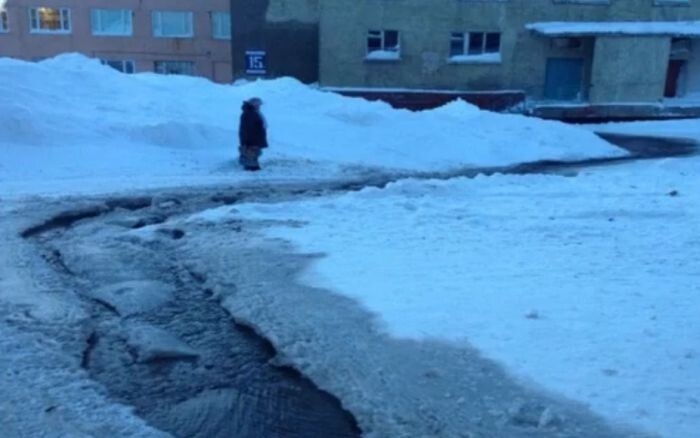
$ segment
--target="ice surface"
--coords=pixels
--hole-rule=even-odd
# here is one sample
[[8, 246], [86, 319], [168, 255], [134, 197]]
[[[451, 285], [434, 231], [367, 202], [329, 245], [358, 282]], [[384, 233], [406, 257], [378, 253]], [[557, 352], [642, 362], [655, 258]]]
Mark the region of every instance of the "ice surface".
[[[278, 221], [268, 235], [293, 241], [303, 253], [324, 254], [302, 278], [303, 282], [351, 297], [379, 316], [387, 333], [401, 339], [438, 339], [457, 344], [467, 340], [487, 356], [505, 365], [516, 375], [583, 402], [612, 420], [630, 422], [667, 437], [692, 436], [700, 429], [698, 339], [700, 331], [700, 284], [697, 277], [700, 267], [700, 159], [663, 160], [586, 172], [575, 178], [556, 176], [499, 176], [443, 181], [401, 181], [383, 190], [370, 189], [337, 197], [287, 203], [238, 205], [227, 217]], [[222, 210], [209, 214], [209, 221], [226, 220], [227, 214]]]
[[113, 307], [123, 317], [143, 312], [147, 312], [163, 304], [172, 298], [173, 290], [173, 286], [162, 282], [150, 280], [132, 280], [104, 286], [89, 292], [95, 298]]
[[128, 327], [128, 343], [135, 351], [139, 361], [146, 362], [158, 360], [178, 359], [197, 358], [198, 352], [184, 342], [165, 330], [144, 324], [135, 324]]
[[618, 134], [639, 135], [646, 135], [659, 137], [676, 138], [682, 138], [694, 140], [700, 143], [700, 119], [687, 119], [685, 120], [645, 121], [641, 122], [609, 123], [594, 125], [583, 125], [587, 128], [599, 132]]

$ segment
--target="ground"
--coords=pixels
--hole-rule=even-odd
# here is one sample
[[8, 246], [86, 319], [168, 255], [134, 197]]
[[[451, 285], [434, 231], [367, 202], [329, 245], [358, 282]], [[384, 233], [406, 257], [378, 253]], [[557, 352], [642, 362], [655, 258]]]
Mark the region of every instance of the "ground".
[[[598, 166], [526, 167], [535, 174], [510, 174], [511, 166], [534, 161], [624, 157], [626, 153], [592, 134], [589, 130], [700, 139], [700, 120], [580, 127], [484, 113], [460, 102], [430, 113], [413, 114], [313, 90], [289, 80], [224, 87], [189, 78], [124, 77], [77, 56], [36, 64], [3, 60], [1, 88], [12, 98], [0, 104], [4, 118], [0, 172], [0, 346], [6, 353], [0, 369], [0, 415], [6, 436], [162, 436], [166, 433], [215, 436], [236, 430], [243, 436], [308, 436], [308, 424], [327, 424], [340, 435], [389, 436], [547, 437], [696, 437], [700, 408], [698, 327], [700, 254], [700, 160], [696, 157], [663, 158]], [[235, 167], [230, 140], [239, 100], [253, 94], [265, 96], [273, 142], [262, 174], [246, 175]], [[59, 104], [45, 104], [52, 91], [80, 80], [86, 90]], [[299, 407], [311, 403], [325, 413], [304, 423]], [[109, 100], [97, 96], [118, 81], [124, 92]], [[269, 418], [252, 429], [239, 418]]]

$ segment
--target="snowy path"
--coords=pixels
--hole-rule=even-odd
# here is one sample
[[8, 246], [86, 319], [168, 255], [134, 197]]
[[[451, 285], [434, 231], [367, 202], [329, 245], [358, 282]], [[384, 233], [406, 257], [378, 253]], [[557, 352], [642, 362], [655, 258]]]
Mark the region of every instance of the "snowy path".
[[[186, 222], [191, 210], [197, 211], [212, 204], [210, 193], [160, 194], [145, 208], [143, 195], [130, 201], [110, 200], [105, 204], [85, 200], [71, 214], [64, 214], [29, 233], [40, 242], [55, 272], [71, 279], [51, 283], [57, 288], [69, 289], [85, 302], [61, 307], [89, 313], [74, 320], [82, 335], [75, 340], [73, 369], [86, 366], [85, 349], [94, 333], [99, 333], [99, 349], [89, 348], [87, 366], [100, 368], [103, 361], [110, 369], [123, 360], [102, 350], [108, 345], [120, 345], [137, 315], [154, 306], [161, 308], [171, 299], [161, 288], [139, 287], [143, 295], [135, 302], [112, 298], [105, 286], [135, 279], [172, 283], [170, 268], [153, 269], [159, 264], [178, 258], [204, 283], [197, 289], [208, 289], [224, 301], [232, 314], [268, 334], [280, 353], [277, 361], [291, 364], [314, 377], [314, 381], [338, 395], [360, 420], [365, 436], [414, 436], [418, 435], [527, 437], [532, 436], [578, 436], [582, 433], [603, 437], [624, 436], [611, 430], [580, 407], [522, 387], [473, 350], [436, 343], [395, 342], [373, 327], [372, 317], [354, 303], [301, 286], [289, 287], [306, 257], [298, 258], [275, 244], [269, 246], [258, 238], [256, 229], [227, 223], [214, 227]], [[167, 430], [167, 421], [177, 421], [177, 430], [208, 430], [200, 419], [219, 419], [216, 406], [229, 406], [227, 400], [209, 396], [173, 405], [173, 411], [140, 412]], [[90, 310], [96, 297], [127, 316], [135, 309], [137, 314], [119, 324]], [[256, 194], [252, 199], [284, 200], [292, 196], [307, 196], [317, 191], [290, 187], [276, 194]], [[111, 396], [124, 400], [118, 389], [120, 379], [103, 372], [93, 376], [110, 389]], [[149, 341], [150, 348], [176, 355], [182, 348], [168, 340]], [[313, 309], [295, 302], [299, 295], [315, 294]], [[162, 407], [169, 404], [157, 391], [148, 397]], [[197, 308], [184, 297], [176, 299], [192, 313]], [[139, 383], [137, 368], [128, 371], [131, 381]], [[244, 197], [240, 190], [221, 201]], [[143, 388], [157, 388], [159, 384], [142, 382]], [[183, 237], [172, 240], [176, 230], [182, 230]], [[179, 333], [171, 323], [167, 328], [169, 333]], [[113, 206], [139, 208], [134, 212]], [[315, 354], [299, 355], [299, 348]], [[347, 340], [338, 348], [339, 335]], [[202, 352], [202, 342], [192, 340]], [[58, 343], [64, 348], [72, 348], [63, 341]], [[309, 319], [309, 310], [319, 316]], [[33, 330], [43, 332], [40, 323]], [[217, 420], [219, 426], [233, 427]], [[205, 373], [196, 379], [205, 382]], [[315, 356], [327, 352], [323, 360]], [[474, 435], [464, 435], [466, 427]], [[416, 378], [424, 383], [416, 387]], [[305, 436], [288, 433], [283, 436]], [[361, 326], [362, 336], [356, 335]]]
[[385, 190], [366, 190], [359, 193], [296, 203], [242, 205], [201, 216], [206, 220], [260, 220], [270, 228], [266, 235], [291, 241], [303, 254], [322, 254], [301, 277], [303, 283], [356, 299], [377, 316], [377, 324], [393, 338], [411, 340], [437, 340], [454, 346], [467, 342], [520, 377], [584, 403], [614, 422], [638, 426], [666, 437], [693, 437], [700, 428], [697, 346], [700, 306], [697, 276], [700, 271], [700, 197], [697, 158], [684, 160], [670, 159], [584, 172], [574, 179], [557, 176], [504, 176], [440, 182], [406, 181], [391, 185]]
[[[253, 183], [245, 186], [142, 192], [135, 197], [103, 203], [99, 197], [46, 201], [2, 201], [3, 234], [12, 250], [3, 252], [1, 280], [7, 349], [32, 362], [11, 380], [0, 381], [0, 387], [10, 389], [16, 397], [0, 410], [12, 434], [23, 436], [22, 430], [43, 430], [47, 424], [56, 424], [57, 436], [76, 430], [94, 437], [96, 421], [83, 415], [87, 405], [74, 403], [73, 396], [95, 407], [95, 413], [106, 418], [101, 427], [122, 435], [146, 436], [155, 432], [121, 405], [113, 403], [81, 368], [83, 350], [94, 327], [85, 325], [93, 316], [78, 292], [49, 293], [64, 288], [31, 245], [19, 239], [16, 233], [65, 209], [81, 210], [89, 218], [77, 224], [83, 244], [69, 243], [68, 260], [63, 253], [57, 268], [95, 274], [84, 266], [98, 267], [115, 258], [97, 249], [100, 240], [112, 251], [119, 247], [114, 241], [144, 240], [146, 245], [169, 241], [167, 254], [188, 261], [187, 268], [201, 273], [206, 283], [200, 287], [212, 291], [235, 317], [253, 326], [272, 341], [279, 353], [278, 362], [291, 364], [338, 397], [355, 414], [367, 436], [451, 436], [516, 437], [643, 436], [620, 427], [612, 428], [585, 407], [517, 380], [488, 354], [492, 350], [435, 336], [423, 340], [425, 327], [440, 327], [433, 322], [414, 320], [422, 338], [389, 335], [380, 313], [368, 313], [366, 307], [325, 290], [298, 283], [299, 273], [319, 264], [317, 255], [300, 255], [284, 242], [263, 240], [260, 233], [280, 219], [296, 228], [304, 224], [286, 220], [297, 216], [295, 205], [307, 206], [309, 214], [332, 218], [332, 233], [314, 237], [314, 227], [304, 226], [306, 236], [328, 245], [328, 235], [353, 241], [347, 248], [363, 248], [362, 229], [391, 238], [391, 232], [377, 231], [375, 223], [356, 223], [362, 210], [352, 203], [334, 213], [339, 191], [356, 190], [367, 184], [383, 186], [398, 175], [376, 174], [340, 182], [301, 184]], [[268, 203], [264, 215], [280, 209], [271, 222], [243, 222], [229, 215], [230, 206], [222, 210], [206, 210], [214, 205], [261, 201]], [[412, 190], [395, 192], [397, 186], [423, 186], [418, 191], [435, 190], [455, 183], [449, 180], [394, 184], [373, 193], [400, 197], [401, 218], [410, 218], [412, 210], [407, 208], [415, 200]], [[480, 199], [509, 199], [520, 210], [519, 197], [499, 195], [503, 179], [559, 181], [557, 176], [494, 176], [465, 182], [472, 189], [487, 183], [497, 191]], [[356, 299], [384, 282], [372, 279], [373, 265], [357, 265], [360, 256], [346, 266], [354, 266], [353, 276], [365, 279]], [[229, 398], [212, 395], [179, 408], [177, 419], [203, 403], [208, 407], [196, 415], [201, 419], [215, 406], [230, 403]], [[533, 318], [522, 319], [527, 325], [550, 320], [550, 309], [527, 307]], [[34, 359], [67, 352], [53, 372]], [[365, 190], [349, 195], [370, 206], [382, 200]], [[31, 423], [14, 412], [20, 402], [39, 414]], [[411, 265], [413, 278], [428, 269], [438, 273], [445, 265]], [[36, 399], [34, 379], [45, 382], [48, 400]], [[574, 166], [551, 166], [548, 170], [555, 173], [577, 171]], [[59, 320], [62, 325], [48, 346], [44, 339]], [[537, 354], [546, 352], [548, 331], [544, 330]], [[324, 214], [315, 214], [314, 201], [303, 200], [317, 196]], [[657, 161], [618, 168], [655, 168]], [[542, 189], [542, 184], [512, 186], [519, 190]], [[392, 275], [391, 264], [382, 264], [381, 276]], [[163, 201], [172, 211], [164, 215], [156, 210]], [[356, 224], [348, 230], [345, 220], [352, 213]], [[481, 255], [488, 254], [488, 241], [467, 243], [484, 245]], [[184, 232], [182, 240], [172, 241], [176, 229]], [[401, 311], [402, 318], [412, 315], [408, 306]], [[140, 222], [141, 231], [135, 234], [131, 227]], [[58, 380], [68, 372], [68, 386]], [[527, 167], [512, 169], [517, 173], [533, 169]], [[387, 254], [384, 259], [401, 259], [395, 254]], [[482, 311], [478, 313], [486, 322], [489, 313]], [[164, 293], [155, 287], [155, 300]], [[392, 225], [402, 224], [400, 218], [394, 218]], [[568, 185], [578, 179], [563, 178]], [[402, 248], [396, 241], [387, 247]], [[545, 189], [542, 200], [551, 197]], [[468, 335], [470, 343], [479, 337]], [[5, 377], [15, 372], [8, 368]]]

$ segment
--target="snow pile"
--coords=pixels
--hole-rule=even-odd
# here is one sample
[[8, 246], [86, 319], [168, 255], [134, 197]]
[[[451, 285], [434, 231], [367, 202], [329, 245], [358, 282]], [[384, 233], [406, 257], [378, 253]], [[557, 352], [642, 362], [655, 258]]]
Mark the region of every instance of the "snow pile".
[[203, 220], [243, 218], [281, 221], [268, 234], [293, 241], [304, 253], [326, 254], [301, 281], [350, 296], [379, 316], [389, 334], [403, 338], [444, 340], [458, 344], [465, 340], [521, 377], [585, 403], [608, 418], [640, 426], [668, 437], [693, 437], [700, 428], [698, 338], [700, 331], [700, 284], [697, 277], [700, 267], [700, 168], [698, 159], [674, 159], [603, 169], [573, 178], [540, 175], [522, 176], [505, 175], [443, 181], [401, 181], [383, 190], [369, 189], [336, 197], [278, 204], [247, 204], [210, 211]]
[[3, 150], [0, 166], [0, 180], [9, 183], [50, 182], [62, 181], [65, 190], [77, 190], [87, 183], [119, 189], [129, 181], [131, 186], [202, 182], [229, 178], [236, 168], [237, 124], [241, 101], [257, 95], [266, 101], [264, 109], [270, 128], [271, 147], [266, 153], [269, 174], [285, 177], [290, 170], [276, 164], [298, 161], [319, 163], [337, 171], [337, 166], [358, 166], [410, 170], [446, 170], [466, 166], [506, 165], [543, 159], [575, 159], [619, 155], [624, 153], [585, 130], [555, 122], [485, 112], [461, 101], [437, 110], [417, 113], [395, 110], [386, 104], [345, 97], [308, 87], [290, 78], [228, 86], [214, 84], [200, 78], [167, 76], [151, 74], [124, 75], [80, 55], [64, 55], [37, 64], [0, 58], [0, 146]]

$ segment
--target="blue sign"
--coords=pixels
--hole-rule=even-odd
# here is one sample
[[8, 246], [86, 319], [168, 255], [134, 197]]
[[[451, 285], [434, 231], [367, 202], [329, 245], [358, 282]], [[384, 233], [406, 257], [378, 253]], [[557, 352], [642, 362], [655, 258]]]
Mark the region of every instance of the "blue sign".
[[264, 75], [267, 73], [266, 64], [266, 51], [246, 51], [245, 58], [246, 56], [246, 73], [252, 75]]

